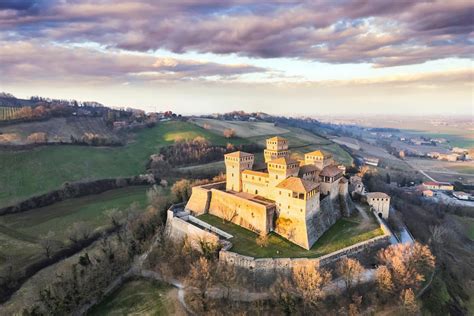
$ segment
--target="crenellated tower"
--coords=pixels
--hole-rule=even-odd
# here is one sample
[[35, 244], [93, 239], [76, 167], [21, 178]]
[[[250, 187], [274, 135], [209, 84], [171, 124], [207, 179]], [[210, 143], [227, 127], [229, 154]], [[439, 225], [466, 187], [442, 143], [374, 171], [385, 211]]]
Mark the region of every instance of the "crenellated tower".
[[276, 136], [277, 137], [273, 137], [266, 140], [266, 148], [264, 151], [265, 164], [273, 160], [280, 158], [289, 158], [290, 156], [290, 152], [288, 149], [288, 140], [284, 138]]
[[226, 177], [226, 190], [229, 191], [242, 192], [242, 171], [246, 170], [250, 170], [253, 168], [254, 160], [254, 155], [252, 154], [240, 151], [235, 152], [231, 153], [225, 155]]

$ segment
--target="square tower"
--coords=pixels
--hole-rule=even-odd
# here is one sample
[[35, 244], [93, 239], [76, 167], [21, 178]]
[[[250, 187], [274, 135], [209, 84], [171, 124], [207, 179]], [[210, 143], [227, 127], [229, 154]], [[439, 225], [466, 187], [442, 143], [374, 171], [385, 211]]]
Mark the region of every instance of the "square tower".
[[288, 140], [284, 138], [276, 136], [277, 137], [273, 137], [266, 140], [266, 148], [264, 151], [265, 163], [267, 163], [272, 160], [280, 158], [289, 158], [290, 153], [288, 149]]
[[273, 188], [277, 186], [281, 182], [287, 178], [291, 176], [298, 176], [299, 170], [299, 162], [288, 158], [278, 158], [267, 163], [267, 167], [269, 175], [269, 190], [272, 194], [270, 195], [274, 196], [274, 192]]
[[235, 152], [224, 155], [225, 159], [226, 173], [226, 190], [231, 191], [242, 192], [242, 171], [246, 170], [250, 170], [253, 168], [254, 160], [254, 155], [252, 154], [240, 151]]
[[333, 163], [332, 156], [329, 154], [325, 154], [320, 150], [319, 150], [311, 152], [305, 154], [305, 165], [314, 165], [320, 169], [321, 170], [325, 167]]

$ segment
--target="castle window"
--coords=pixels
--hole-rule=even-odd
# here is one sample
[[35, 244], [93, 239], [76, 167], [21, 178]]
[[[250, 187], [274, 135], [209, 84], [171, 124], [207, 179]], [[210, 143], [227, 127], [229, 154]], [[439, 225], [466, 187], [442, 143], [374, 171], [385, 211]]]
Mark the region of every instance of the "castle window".
[[281, 193], [283, 192], [279, 191], [279, 195], [283, 194]]
[[255, 194], [258, 194], [258, 190], [255, 190]]
[[292, 208], [290, 207], [292, 206], [288, 205], [288, 209]]

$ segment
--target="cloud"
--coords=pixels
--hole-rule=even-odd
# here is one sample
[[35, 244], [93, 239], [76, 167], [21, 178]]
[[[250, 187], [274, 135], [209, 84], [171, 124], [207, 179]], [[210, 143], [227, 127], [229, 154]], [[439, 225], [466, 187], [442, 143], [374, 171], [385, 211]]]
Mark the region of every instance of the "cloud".
[[206, 80], [210, 78], [237, 78], [241, 75], [258, 72], [265, 73], [267, 69], [248, 65], [231, 65], [185, 59], [181, 59], [165, 57], [156, 57], [144, 54], [130, 53], [117, 50], [111, 51], [106, 51], [85, 47], [76, 47], [42, 44], [37, 41], [30, 42], [0, 42], [1, 49], [0, 54], [0, 76], [11, 81], [33, 81], [80, 82], [81, 84], [94, 82], [141, 81], [156, 81], [163, 80], [167, 81], [180, 80]]
[[13, 1], [6, 1], [8, 10], [0, 11], [0, 26], [15, 38], [25, 40], [32, 37], [61, 42], [74, 42], [91, 41], [110, 47], [142, 52], [151, 50], [164, 49], [178, 53], [193, 52], [224, 54], [234, 53], [239, 55], [263, 58], [286, 57], [333, 63], [372, 63], [378, 67], [384, 67], [425, 62], [429, 60], [451, 57], [472, 57], [472, 43], [469, 39], [473, 32], [472, 21], [474, 5], [471, 1], [435, 1], [431, 2], [401, 1], [285, 1], [268, 2], [239, 0], [227, 1], [208, 0], [170, 1], [151, 1], [105, 0], [100, 2], [89, 0], [70, 1], [19, 1], [16, 7]]

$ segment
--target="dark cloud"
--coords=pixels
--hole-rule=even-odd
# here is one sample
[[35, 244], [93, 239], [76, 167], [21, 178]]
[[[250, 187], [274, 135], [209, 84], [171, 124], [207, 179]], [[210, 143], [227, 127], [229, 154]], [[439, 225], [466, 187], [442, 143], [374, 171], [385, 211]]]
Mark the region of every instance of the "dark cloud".
[[[165, 49], [178, 53], [193, 51], [221, 54], [235, 53], [239, 55], [264, 58], [287, 57], [335, 63], [352, 63], [369, 62], [379, 67], [417, 63], [448, 57], [472, 57], [472, 47], [469, 38], [473, 32], [474, 3], [470, 1], [324, 1], [305, 1], [195, 0], [181, 1], [76, 0], [72, 1], [21, 1], [16, 9], [12, 4], [6, 14], [0, 13], [0, 27], [11, 36], [24, 40], [34, 37], [57, 42], [78, 42], [89, 41], [112, 47], [135, 51]], [[37, 6], [37, 12], [29, 14], [22, 12], [33, 6]], [[6, 0], [6, 4], [15, 2]]]

